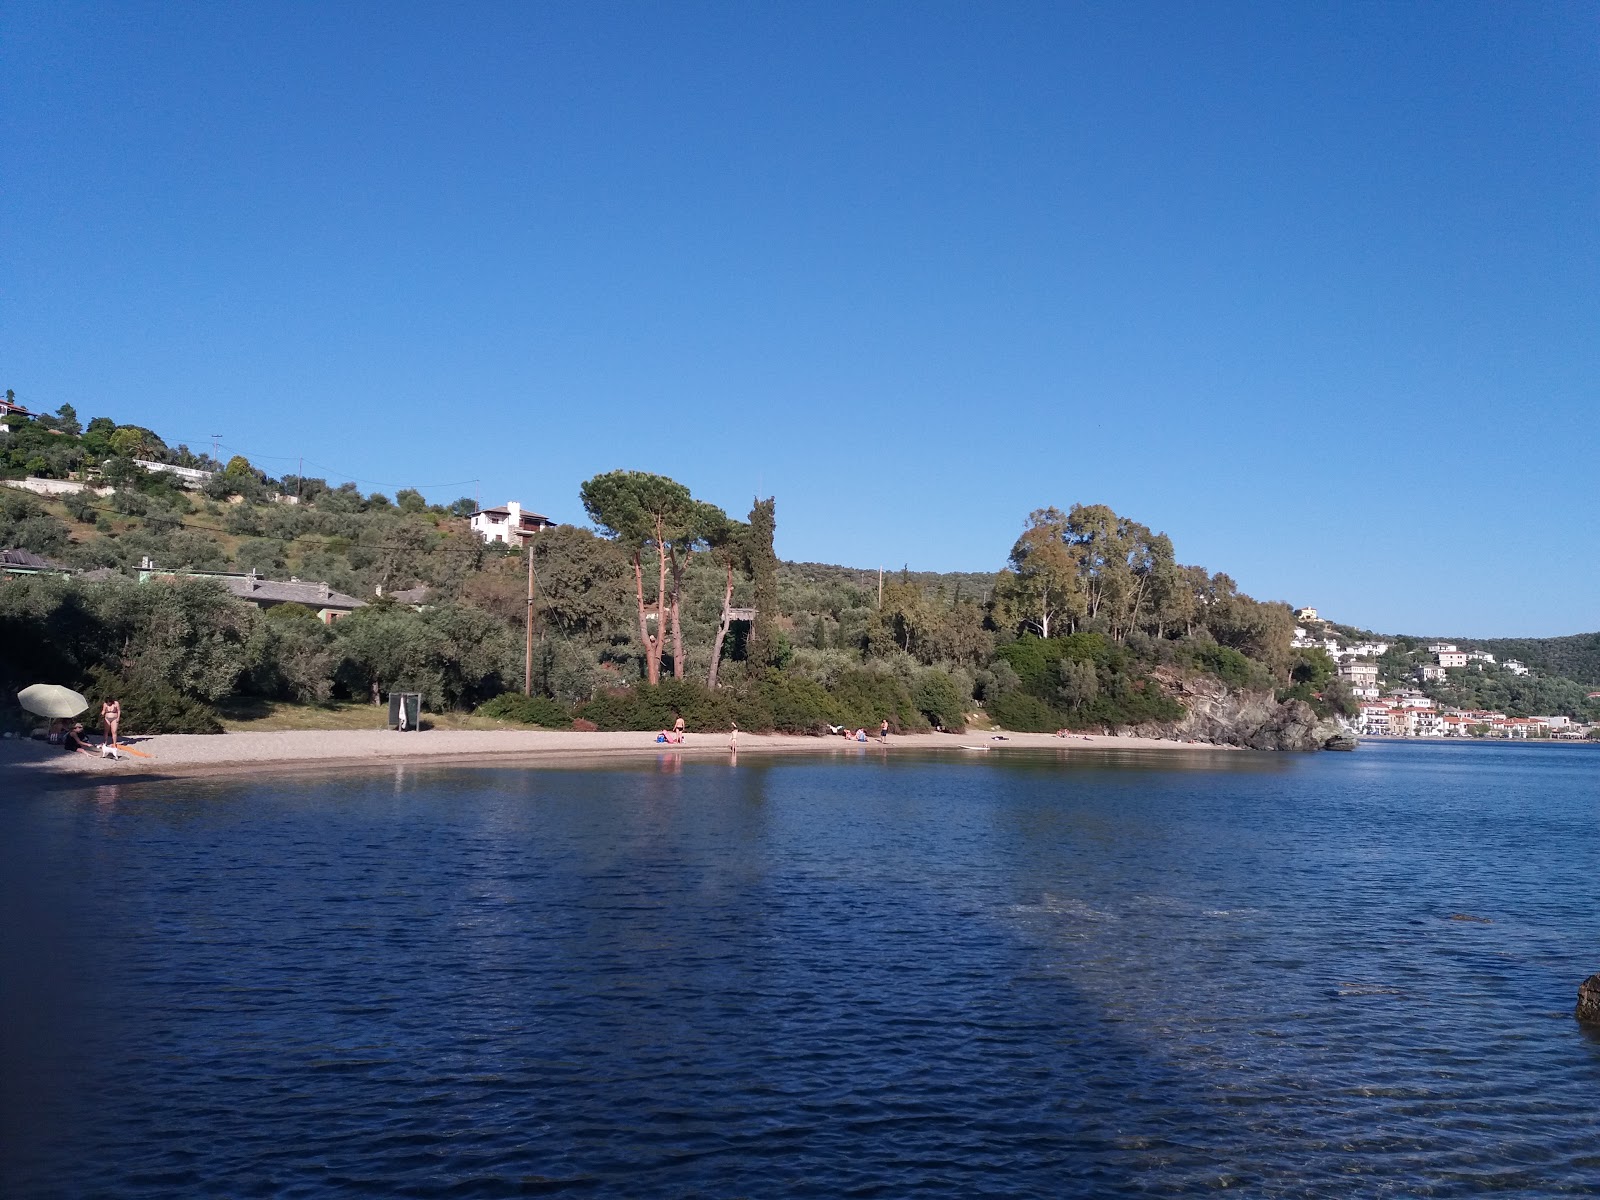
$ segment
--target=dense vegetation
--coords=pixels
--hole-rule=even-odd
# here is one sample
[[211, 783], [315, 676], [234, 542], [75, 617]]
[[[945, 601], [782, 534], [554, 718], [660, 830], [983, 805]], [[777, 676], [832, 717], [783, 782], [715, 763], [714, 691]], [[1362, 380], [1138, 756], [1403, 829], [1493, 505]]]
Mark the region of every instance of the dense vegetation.
[[[270, 478], [240, 457], [223, 464], [166, 444], [151, 431], [98, 418], [83, 427], [66, 407], [36, 422], [13, 416], [0, 447], [6, 474], [85, 478], [108, 491], [45, 499], [0, 487], [0, 546], [22, 547], [89, 574], [13, 576], [0, 585], [0, 673], [9, 687], [45, 678], [124, 697], [130, 728], [214, 728], [216, 707], [258, 697], [314, 704], [395, 689], [423, 691], [429, 707], [470, 708], [531, 724], [653, 729], [682, 713], [691, 726], [817, 731], [836, 725], [959, 730], [977, 714], [1019, 729], [1098, 728], [1171, 720], [1182, 712], [1162, 682], [1193, 674], [1339, 707], [1326, 656], [1290, 650], [1293, 620], [1287, 606], [1251, 600], [1225, 575], [1178, 564], [1170, 539], [1099, 504], [1033, 512], [999, 574], [877, 573], [775, 558], [776, 503], [759, 499], [743, 519], [728, 516], [673, 479], [617, 471], [585, 482], [581, 495], [598, 531], [561, 526], [532, 539], [538, 596], [531, 697], [522, 697], [526, 562], [521, 550], [485, 545], [466, 528], [472, 501], [432, 506], [414, 490], [388, 496], [311, 478]], [[258, 612], [207, 580], [140, 586], [122, 572], [147, 555], [165, 569], [258, 570], [270, 577], [321, 580], [370, 603], [329, 628], [293, 604]], [[198, 493], [134, 464], [134, 458], [215, 471]], [[425, 600], [398, 604], [391, 593], [422, 586]], [[754, 609], [754, 623], [725, 619], [729, 609]]]

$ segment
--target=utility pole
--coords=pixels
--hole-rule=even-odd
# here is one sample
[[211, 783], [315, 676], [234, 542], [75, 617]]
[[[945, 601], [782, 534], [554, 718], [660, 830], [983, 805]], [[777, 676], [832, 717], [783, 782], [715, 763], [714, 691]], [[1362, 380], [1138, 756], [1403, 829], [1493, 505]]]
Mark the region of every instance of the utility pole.
[[301, 494], [303, 481], [303, 455], [299, 460], [297, 471], [296, 502], [298, 504], [301, 498]]
[[881, 610], [883, 595], [883, 570], [881, 565], [878, 572], [878, 606]]
[[533, 653], [533, 635], [535, 616], [535, 581], [533, 543], [531, 537], [523, 536], [523, 543], [527, 559], [527, 587], [525, 633], [525, 681], [524, 694], [531, 697], [531, 684]]
[[211, 435], [212, 441], [212, 447], [211, 456], [214, 461], [221, 462], [218, 457], [220, 434], [214, 433]]

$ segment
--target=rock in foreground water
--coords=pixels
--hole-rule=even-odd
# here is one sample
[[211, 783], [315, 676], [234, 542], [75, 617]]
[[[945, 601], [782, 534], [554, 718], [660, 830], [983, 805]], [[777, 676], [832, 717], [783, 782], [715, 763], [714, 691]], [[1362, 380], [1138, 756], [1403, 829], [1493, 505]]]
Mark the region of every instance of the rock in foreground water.
[[1600, 974], [1593, 974], [1581, 983], [1578, 990], [1578, 999], [1575, 1015], [1578, 1020], [1600, 1024]]

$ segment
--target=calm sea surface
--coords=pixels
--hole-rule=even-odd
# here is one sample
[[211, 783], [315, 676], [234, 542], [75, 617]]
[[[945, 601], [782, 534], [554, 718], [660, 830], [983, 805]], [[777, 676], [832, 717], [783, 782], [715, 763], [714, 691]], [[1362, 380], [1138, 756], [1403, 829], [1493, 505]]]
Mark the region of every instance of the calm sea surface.
[[654, 761], [595, 770], [431, 768], [42, 790], [0, 783], [0, 1084], [0, 1192], [8, 1196], [1136, 1196], [1227, 1190], [1258, 1196], [1600, 1195], [1600, 1042], [1571, 1019], [1577, 982], [1600, 967], [1600, 752], [1588, 747], [1370, 745], [1353, 754], [913, 755]]

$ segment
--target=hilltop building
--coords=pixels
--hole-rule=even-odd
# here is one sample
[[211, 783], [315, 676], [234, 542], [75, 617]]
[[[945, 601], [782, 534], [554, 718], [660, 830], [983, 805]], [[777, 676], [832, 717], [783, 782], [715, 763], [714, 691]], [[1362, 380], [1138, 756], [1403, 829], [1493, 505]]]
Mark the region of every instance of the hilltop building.
[[553, 528], [556, 523], [546, 517], [522, 508], [519, 502], [513, 500], [500, 507], [475, 511], [470, 518], [470, 528], [481, 536], [486, 544], [498, 542], [520, 546], [530, 537], [546, 529]]
[[172, 464], [135, 458], [133, 463], [148, 472], [169, 474], [175, 477], [180, 486], [192, 490], [196, 490], [204, 486], [212, 477], [214, 472], [202, 469], [185, 467]]

